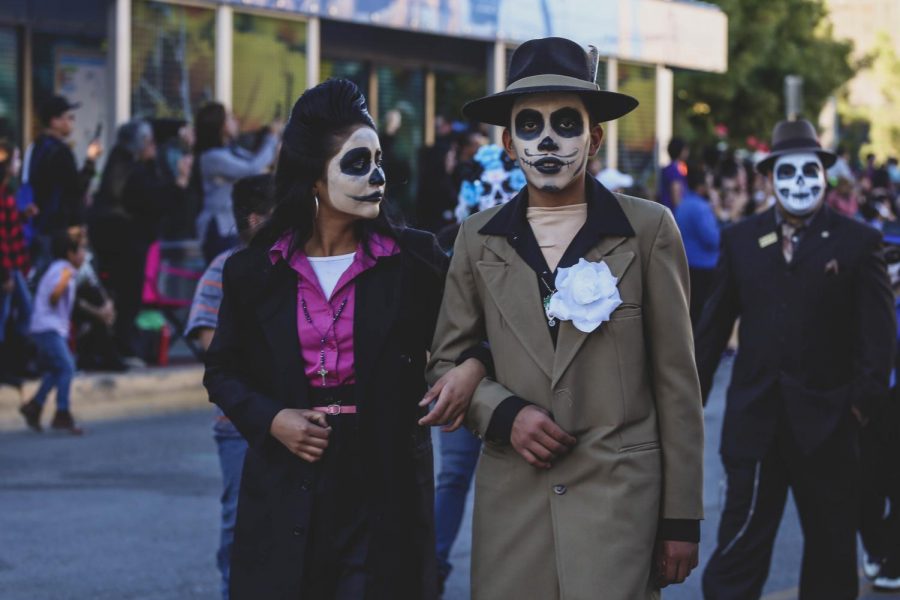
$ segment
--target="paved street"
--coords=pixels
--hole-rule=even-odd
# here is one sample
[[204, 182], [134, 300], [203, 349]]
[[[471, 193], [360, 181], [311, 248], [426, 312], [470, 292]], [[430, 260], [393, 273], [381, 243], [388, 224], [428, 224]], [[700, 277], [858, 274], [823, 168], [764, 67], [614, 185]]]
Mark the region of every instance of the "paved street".
[[[0, 433], [0, 597], [6, 600], [104, 599], [217, 599], [217, 574], [214, 563], [217, 535], [219, 479], [217, 458], [210, 432], [210, 412], [205, 409], [154, 417], [89, 423], [89, 434], [79, 439], [50, 434], [38, 435], [20, 431]], [[765, 600], [794, 599], [802, 544], [795, 511], [789, 506], [780, 532]], [[717, 451], [724, 386], [720, 384], [707, 412], [706, 503], [707, 519], [703, 528], [703, 559], [712, 551], [721, 493], [721, 471]], [[468, 584], [467, 569], [470, 541], [468, 535], [462, 535], [454, 550], [455, 570], [448, 585], [447, 600], [466, 600]], [[700, 599], [698, 574], [694, 574], [685, 585], [665, 591], [664, 598], [674, 600]], [[864, 598], [890, 598], [895, 596], [865, 592]], [[464, 531], [470, 522], [467, 514]]]

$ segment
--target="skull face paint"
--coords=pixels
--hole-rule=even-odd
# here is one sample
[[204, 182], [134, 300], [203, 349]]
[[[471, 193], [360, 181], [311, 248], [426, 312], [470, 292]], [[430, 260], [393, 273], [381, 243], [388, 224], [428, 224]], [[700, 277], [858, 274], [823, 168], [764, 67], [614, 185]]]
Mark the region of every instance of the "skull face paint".
[[813, 151], [793, 154], [788, 154], [776, 159], [773, 170], [773, 179], [776, 198], [785, 211], [792, 215], [800, 217], [809, 215], [820, 206], [825, 190], [825, 172], [819, 157]]
[[513, 106], [511, 139], [514, 151], [528, 182], [541, 190], [556, 191], [566, 189], [578, 176], [583, 176], [591, 145], [590, 119], [583, 102], [577, 94], [543, 94], [534, 96], [528, 95], [519, 99]]
[[377, 133], [369, 127], [363, 126], [354, 131], [344, 143], [339, 151], [329, 162], [327, 168], [327, 189], [329, 202], [338, 211], [365, 219], [374, 219], [379, 215], [381, 203], [384, 197], [385, 177], [381, 164], [382, 153]]

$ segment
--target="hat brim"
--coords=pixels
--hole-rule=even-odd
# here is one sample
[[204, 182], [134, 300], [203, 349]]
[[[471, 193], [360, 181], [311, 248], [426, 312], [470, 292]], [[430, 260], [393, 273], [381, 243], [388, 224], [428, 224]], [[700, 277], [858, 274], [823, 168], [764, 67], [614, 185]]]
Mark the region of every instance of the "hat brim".
[[640, 104], [634, 97], [614, 92], [587, 90], [563, 86], [548, 85], [505, 91], [471, 101], [463, 106], [462, 113], [468, 119], [502, 127], [509, 127], [513, 103], [521, 96], [542, 93], [576, 93], [582, 97], [589, 112], [599, 122], [605, 122], [617, 119], [634, 110]]
[[776, 160], [781, 156], [806, 152], [812, 152], [818, 155], [825, 169], [827, 169], [834, 165], [837, 159], [837, 155], [829, 151], [817, 147], [803, 148], [799, 148], [785, 149], [772, 152], [756, 164], [756, 170], [763, 174], [767, 174], [772, 168]]

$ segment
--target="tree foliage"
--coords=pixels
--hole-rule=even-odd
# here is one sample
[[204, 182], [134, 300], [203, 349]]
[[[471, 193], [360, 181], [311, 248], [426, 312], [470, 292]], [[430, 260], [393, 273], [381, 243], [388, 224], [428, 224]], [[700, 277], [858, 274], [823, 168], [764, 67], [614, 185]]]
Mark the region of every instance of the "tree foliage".
[[855, 69], [851, 62], [852, 42], [834, 40], [827, 18], [827, 11], [822, 0], [711, 0], [728, 15], [728, 70], [722, 74], [681, 71], [675, 75], [675, 125], [677, 133], [696, 143], [708, 143], [716, 137], [715, 126], [721, 124], [727, 126], [729, 142], [742, 147], [750, 135], [767, 141], [775, 123], [784, 118], [783, 86], [785, 75], [800, 75], [803, 79], [804, 116], [814, 121], [828, 97], [852, 77]]

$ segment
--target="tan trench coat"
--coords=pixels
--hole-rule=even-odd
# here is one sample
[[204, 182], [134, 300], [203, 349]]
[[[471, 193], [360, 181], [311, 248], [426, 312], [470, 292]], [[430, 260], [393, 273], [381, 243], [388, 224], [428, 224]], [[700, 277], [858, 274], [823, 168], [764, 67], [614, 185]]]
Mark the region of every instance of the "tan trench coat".
[[578, 439], [575, 449], [544, 472], [529, 465], [508, 445], [484, 444], [476, 475], [472, 565], [472, 600], [566, 599], [636, 600], [659, 597], [650, 569], [659, 519], [702, 519], [702, 409], [688, 309], [688, 269], [680, 235], [670, 211], [656, 203], [616, 194], [616, 198], [636, 236], [602, 238], [585, 257], [589, 261], [606, 261], [616, 278], [623, 303], [594, 333], [582, 334], [568, 322], [562, 322], [555, 352], [548, 331], [534, 273], [504, 237], [478, 233], [499, 209], [477, 213], [463, 224], [456, 243], [435, 338], [428, 379], [435, 381], [463, 351], [484, 338], [489, 341], [496, 366], [496, 379], [481, 382], [467, 415], [467, 425], [482, 438], [497, 406], [512, 394], [550, 410], [559, 425]]

